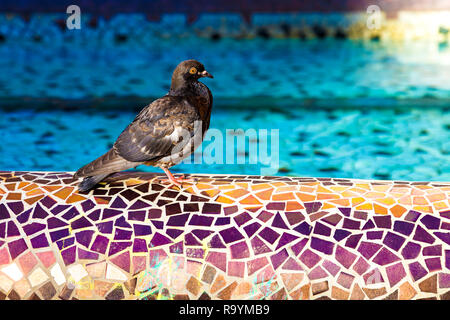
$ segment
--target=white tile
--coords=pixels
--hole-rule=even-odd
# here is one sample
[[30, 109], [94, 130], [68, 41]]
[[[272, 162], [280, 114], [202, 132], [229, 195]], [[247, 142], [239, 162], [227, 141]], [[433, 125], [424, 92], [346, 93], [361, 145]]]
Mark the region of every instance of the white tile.
[[50, 272], [54, 279], [57, 285], [60, 285], [66, 282], [66, 279], [63, 273], [59, 264], [55, 264], [51, 269]]
[[69, 267], [67, 269], [70, 274], [71, 275], [75, 282], [78, 282], [85, 277], [89, 275], [88, 274], [84, 267], [80, 264], [76, 264], [78, 265], [73, 265]]
[[29, 275], [28, 279], [32, 287], [38, 286], [39, 285], [46, 281], [49, 278], [45, 272], [40, 267], [36, 269]]
[[16, 281], [17, 281], [23, 278], [23, 274], [15, 262], [1, 269], [2, 272], [4, 273], [13, 280]]

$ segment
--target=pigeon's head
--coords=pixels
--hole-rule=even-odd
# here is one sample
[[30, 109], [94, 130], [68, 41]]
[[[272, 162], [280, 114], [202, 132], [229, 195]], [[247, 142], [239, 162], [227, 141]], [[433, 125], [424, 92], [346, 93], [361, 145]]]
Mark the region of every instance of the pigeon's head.
[[210, 73], [206, 71], [202, 63], [192, 59], [193, 60], [186, 60], [180, 63], [175, 69], [172, 76], [172, 86], [180, 87], [190, 82], [196, 81], [203, 77], [214, 78]]

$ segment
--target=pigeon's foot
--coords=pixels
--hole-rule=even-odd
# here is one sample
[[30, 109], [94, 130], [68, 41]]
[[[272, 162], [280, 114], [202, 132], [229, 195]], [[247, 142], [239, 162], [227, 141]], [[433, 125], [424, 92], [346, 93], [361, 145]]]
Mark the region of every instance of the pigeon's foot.
[[171, 183], [181, 188], [183, 183], [189, 183], [194, 184], [197, 182], [196, 179], [192, 178], [185, 179], [185, 175], [183, 173], [179, 178], [175, 178], [170, 171], [166, 168], [162, 168], [166, 174], [168, 178], [169, 179], [160, 179], [160, 182], [166, 182]]

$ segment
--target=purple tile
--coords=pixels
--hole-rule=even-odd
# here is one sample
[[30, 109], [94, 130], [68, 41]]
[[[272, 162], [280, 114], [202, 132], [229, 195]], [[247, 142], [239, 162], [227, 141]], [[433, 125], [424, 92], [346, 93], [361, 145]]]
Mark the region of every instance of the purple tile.
[[175, 215], [170, 217], [168, 220], [166, 225], [169, 226], [181, 226], [181, 227], [185, 225], [190, 215], [191, 214], [178, 214], [180, 215]]
[[386, 272], [390, 285], [391, 288], [401, 281], [402, 279], [406, 277], [406, 273], [403, 266], [401, 262], [398, 263], [387, 267], [386, 268]]
[[348, 237], [345, 243], [345, 246], [353, 249], [357, 247], [360, 240], [363, 234], [358, 234], [356, 235], [352, 235]]
[[145, 221], [146, 216], [146, 212], [145, 210], [142, 210], [138, 211], [128, 211], [128, 220], [133, 221], [141, 221], [141, 222]]
[[333, 253], [334, 245], [334, 243], [332, 242], [320, 239], [321, 238], [312, 237], [311, 242], [311, 248], [321, 252], [325, 254], [329, 255]]
[[294, 230], [302, 234], [307, 236], [310, 235], [310, 234], [312, 230], [312, 226], [311, 226], [305, 221], [304, 221], [298, 225], [298, 226], [293, 229]]
[[54, 217], [49, 217], [51, 218], [47, 219], [47, 223], [48, 229], [53, 229], [66, 226], [68, 225], [67, 223], [63, 221], [58, 218]]
[[77, 247], [73, 246], [72, 247], [65, 249], [61, 252], [61, 255], [66, 266], [67, 266], [74, 263], [76, 260], [76, 248]]
[[376, 244], [376, 243], [362, 241], [360, 245], [357, 250], [361, 253], [362, 256], [369, 260], [382, 246], [380, 244]]
[[272, 221], [272, 226], [275, 227], [283, 229], [289, 229], [283, 219], [279, 212], [275, 215], [273, 222]]
[[321, 260], [320, 256], [319, 256], [310, 250], [308, 249], [306, 249], [300, 256], [299, 258], [301, 262], [307, 266], [308, 268], [312, 268], [313, 267]]
[[450, 250], [445, 250], [445, 264], [446, 268], [450, 270]]
[[146, 252], [148, 251], [147, 246], [146, 240], [145, 239], [135, 238], [133, 242], [133, 249], [132, 247], [133, 253], [140, 252]]
[[81, 206], [83, 210], [85, 213], [94, 208], [96, 205], [92, 200], [88, 199], [86, 200], [81, 203]]
[[117, 196], [113, 202], [111, 203], [110, 207], [113, 208], [118, 209], [122, 209], [127, 207], [127, 205], [120, 196]]
[[351, 213], [351, 208], [343, 207], [342, 208], [338, 208], [344, 216], [349, 217]]
[[45, 233], [43, 233], [31, 239], [31, 241], [32, 247], [36, 249], [45, 247], [49, 247], [49, 243]]
[[[40, 223], [35, 222], [24, 226], [23, 225], [23, 229], [27, 235], [28, 236], [29, 236], [38, 232], [45, 229], [47, 225]], [[10, 226], [8, 224], [8, 236], [12, 236], [9, 233]], [[15, 225], [13, 226], [16, 228], [17, 234], [15, 235], [19, 235], [19, 231]], [[13, 223], [11, 220], [10, 223]]]
[[434, 235], [437, 236], [437, 237], [448, 245], [450, 245], [450, 232], [434, 232]]
[[121, 216], [117, 218], [114, 223], [114, 226], [118, 227], [127, 228], [131, 229], [132, 227], [127, 221], [124, 216]]
[[251, 216], [246, 212], [245, 212], [238, 215], [233, 218], [236, 223], [239, 227], [244, 224], [250, 220], [251, 220]]
[[306, 245], [309, 240], [308, 238], [304, 238], [295, 244], [291, 246], [291, 249], [295, 255], [296, 256], [298, 256], [303, 249]]
[[363, 279], [364, 279], [366, 285], [370, 285], [380, 283], [384, 283], [384, 280], [382, 275], [378, 268], [375, 268], [368, 272], [363, 275]]
[[448, 273], [439, 273], [439, 288], [450, 288], [450, 274]]
[[325, 260], [322, 264], [322, 265], [332, 276], [336, 276], [336, 274], [340, 271], [340, 267], [332, 262], [328, 260]]
[[202, 210], [202, 213], [205, 214], [220, 214], [221, 212], [221, 206], [220, 204], [210, 203], [204, 203]]
[[50, 237], [52, 242], [55, 242], [62, 238], [69, 236], [69, 229], [67, 228], [63, 228], [65, 229], [57, 230], [59, 231], [50, 232]]
[[98, 253], [94, 253], [89, 251], [87, 251], [81, 248], [78, 248], [78, 258], [80, 259], [93, 260], [97, 260], [99, 256]]
[[251, 244], [255, 255], [263, 254], [269, 252], [271, 252], [270, 248], [257, 236], [255, 236], [255, 237], [251, 239]]
[[118, 241], [116, 242], [111, 242], [108, 254], [108, 256], [111, 256], [126, 249], [132, 245], [132, 242], [130, 241]]
[[404, 220], [411, 222], [416, 222], [419, 217], [421, 214], [422, 213], [412, 210], [411, 209], [405, 217]]
[[56, 243], [60, 251], [61, 249], [67, 248], [71, 246], [75, 243], [75, 238], [73, 237], [67, 237], [69, 238], [62, 239], [57, 241]]
[[356, 259], [357, 256], [351, 252], [344, 248], [340, 246], [337, 246], [335, 256], [336, 260], [342, 265], [346, 268], [349, 269], [350, 267]]
[[213, 231], [207, 230], [196, 229], [191, 232], [199, 239], [202, 240], [207, 237], [211, 234], [213, 233]]
[[434, 257], [436, 258], [431, 258], [425, 259], [425, 263], [430, 273], [434, 271], [442, 270], [441, 262], [440, 261], [440, 257]]
[[308, 202], [304, 203], [304, 205], [305, 208], [307, 213], [310, 214], [316, 212], [322, 207], [322, 203], [320, 202]]
[[49, 215], [47, 211], [43, 208], [42, 207], [38, 202], [34, 208], [32, 216], [35, 219], [44, 219]]
[[364, 225], [362, 228], [362, 230], [367, 230], [375, 228], [375, 225], [373, 221], [372, 220], [368, 220]]
[[271, 228], [267, 227], [260, 231], [258, 235], [265, 240], [271, 244], [273, 244], [280, 236], [280, 234], [272, 230]]
[[391, 229], [391, 216], [387, 215], [385, 216], [374, 216], [374, 221], [377, 227], [380, 228]]
[[366, 236], [368, 240], [373, 240], [382, 239], [384, 232], [385, 231], [370, 231], [366, 233]]
[[285, 203], [283, 202], [272, 202], [268, 204], [267, 203], [266, 209], [269, 210], [281, 210], [281, 211], [285, 209]]
[[411, 274], [414, 280], [415, 281], [416, 281], [422, 278], [428, 274], [427, 270], [418, 262], [414, 262], [408, 265]]
[[132, 235], [132, 231], [120, 229], [121, 228], [116, 228], [115, 231], [114, 236], [114, 240], [130, 240]]
[[[10, 237], [19, 236], [20, 234], [19, 230], [14, 221], [10, 220], [7, 225], [7, 236]], [[29, 226], [33, 225], [33, 227], [29, 227], [28, 230], [33, 231], [29, 229], [35, 229], [35, 227], [39, 225], [39, 226], [42, 224], [30, 224], [32, 225], [27, 225]], [[44, 227], [45, 229], [45, 225], [43, 225]], [[39, 231], [38, 229], [36, 232]]]
[[254, 222], [244, 227], [244, 230], [249, 238], [253, 236], [253, 235], [261, 226], [262, 225], [258, 222]]
[[317, 266], [308, 273], [308, 279], [312, 280], [323, 279], [321, 278], [325, 278], [329, 275], [319, 266]]
[[103, 211], [102, 219], [105, 220], [112, 217], [122, 214], [123, 214], [123, 211], [114, 209], [104, 208]]
[[240, 240], [244, 238], [240, 232], [234, 227], [230, 227], [219, 232], [222, 238], [225, 242], [227, 244], [235, 241]]
[[406, 259], [415, 259], [419, 255], [421, 248], [422, 247], [418, 244], [413, 242], [408, 242], [402, 250], [401, 253], [405, 260]]
[[351, 232], [346, 230], [336, 229], [336, 230], [333, 237], [338, 242], [346, 238], [347, 237], [351, 234]]
[[225, 207], [224, 210], [224, 214], [226, 215], [230, 215], [238, 211], [238, 206], [232, 206], [228, 207]]
[[92, 244], [90, 249], [93, 251], [103, 254], [105, 253], [109, 242], [109, 240], [108, 238], [101, 235], [97, 235], [93, 243]]
[[373, 261], [375, 263], [382, 266], [388, 264], [395, 262], [400, 260], [401, 259], [387, 249], [383, 247], [377, 254], [374, 258]]
[[402, 234], [407, 236], [411, 234], [414, 228], [414, 224], [412, 223], [407, 222], [403, 221], [395, 221], [394, 224], [394, 231], [395, 231]]
[[278, 242], [277, 246], [275, 250], [277, 250], [282, 247], [293, 241], [298, 239], [298, 237], [287, 233], [283, 233], [279, 241]]
[[350, 289], [355, 277], [352, 275], [348, 274], [342, 271], [338, 277], [337, 282], [343, 287], [347, 289]]
[[28, 249], [28, 248], [24, 240], [25, 239], [19, 239], [8, 243], [9, 252], [12, 260], [13, 260], [22, 253], [26, 250]]
[[7, 208], [4, 204], [0, 204], [0, 220], [4, 220], [9, 218], [11, 217]]
[[435, 240], [434, 237], [423, 228], [419, 225], [417, 225], [415, 233], [413, 239], [414, 240], [421, 242], [430, 243], [428, 244], [433, 244]]
[[76, 241], [87, 248], [89, 248], [94, 232], [93, 230], [85, 230], [83, 231], [79, 231], [76, 233], [75, 234]]
[[270, 259], [274, 269], [275, 271], [289, 256], [289, 255], [286, 249], [283, 249], [278, 252], [270, 256]]
[[148, 219], [158, 219], [160, 218], [162, 214], [162, 210], [161, 209], [153, 208], [148, 210]]
[[88, 215], [88, 218], [93, 221], [98, 221], [100, 217], [101, 209], [97, 209], [95, 210]]
[[0, 223], [0, 238], [4, 238], [2, 239], [6, 238], [6, 222], [2, 222], [4, 223]]
[[97, 228], [100, 233], [107, 234], [112, 234], [113, 228], [113, 221], [107, 221], [109, 222], [104, 222], [96, 224]]
[[[179, 235], [183, 233], [183, 230], [175, 229], [167, 229], [166, 232], [166, 234], [170, 236], [172, 239], [176, 239]], [[135, 230], [135, 235], [137, 235], [136, 233], [136, 229]], [[135, 227], [136, 228], [136, 225]], [[151, 231], [150, 232], [151, 234]]]
[[223, 243], [219, 236], [217, 234], [213, 236], [209, 243], [209, 246], [212, 248], [224, 248], [226, 247]]
[[78, 219], [72, 222], [71, 224], [71, 228], [75, 230], [77, 229], [86, 228], [92, 226], [93, 226], [91, 222], [84, 217], [83, 216]]
[[184, 235], [184, 244], [187, 246], [202, 246], [202, 245], [199, 240], [198, 240], [194, 237], [192, 233], [189, 233]]
[[55, 206], [53, 209], [50, 210], [50, 211], [52, 214], [57, 215], [69, 208], [72, 206], [70, 205], [61, 205], [63, 204]]
[[313, 233], [315, 234], [327, 236], [330, 236], [331, 232], [331, 228], [317, 221], [314, 227]]
[[354, 270], [360, 275], [362, 275], [369, 269], [370, 265], [364, 258], [360, 257], [353, 267], [353, 271]]
[[11, 202], [7, 203], [7, 205], [12, 212], [16, 215], [17, 215], [22, 212], [23, 212], [24, 208], [24, 206], [22, 202], [21, 201], [17, 201], [15, 202]]
[[423, 248], [422, 254], [425, 256], [441, 256], [442, 254], [442, 245], [436, 245], [432, 246], [428, 246]]
[[230, 218], [228, 217], [218, 217], [218, 219], [217, 217], [214, 225], [226, 225], [230, 224]]
[[171, 240], [165, 236], [157, 232], [155, 234], [150, 242], [149, 247], [151, 248], [160, 246], [172, 243], [172, 240]]
[[344, 218], [343, 228], [346, 229], [348, 229], [359, 230], [360, 226], [360, 221], [354, 220], [348, 218]]
[[441, 220], [431, 215], [424, 215], [420, 221], [428, 228], [426, 229], [439, 229], [440, 224]]
[[45, 206], [45, 207], [49, 209], [55, 204], [56, 204], [56, 201], [49, 196], [44, 197], [41, 201], [40, 199], [40, 202], [41, 204]]
[[31, 211], [32, 211], [32, 208], [31, 208], [18, 215], [17, 217], [17, 221], [22, 224], [24, 224], [29, 220]]
[[240, 242], [239, 242], [230, 246], [231, 258], [234, 259], [244, 259], [249, 257], [250, 255], [249, 249], [247, 244], [245, 240]]
[[440, 216], [447, 219], [450, 219], [450, 210], [446, 210], [448, 211], [442, 211], [440, 212]]
[[388, 232], [385, 237], [383, 241], [383, 245], [384, 244], [388, 247], [396, 251], [398, 251], [405, 241], [406, 239], [403, 237], [398, 235], [391, 232]]
[[71, 207], [68, 211], [61, 216], [61, 218], [66, 219], [64, 220], [68, 221], [79, 215], [81, 215], [75, 207]]
[[214, 219], [214, 217], [205, 216], [203, 215], [193, 214], [188, 224], [190, 225], [197, 226], [211, 226]]
[[138, 199], [127, 209], [129, 210], [133, 210], [146, 209], [152, 206], [148, 203]]
[[183, 241], [180, 241], [174, 244], [169, 247], [169, 251], [172, 253], [179, 254], [183, 254], [184, 252], [184, 250]]

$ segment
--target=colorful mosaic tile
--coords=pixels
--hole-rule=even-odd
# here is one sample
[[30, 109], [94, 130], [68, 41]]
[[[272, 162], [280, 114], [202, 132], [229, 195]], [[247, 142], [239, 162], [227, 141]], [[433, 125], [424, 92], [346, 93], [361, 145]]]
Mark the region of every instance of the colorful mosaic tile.
[[158, 181], [162, 176], [150, 173], [118, 173], [98, 188], [88, 193], [77, 193], [76, 183], [70, 173], [52, 172], [3, 172], [0, 177], [0, 298], [5, 299], [220, 299], [448, 299], [450, 292], [450, 183], [384, 181], [246, 176], [194, 175], [198, 182], [181, 189]]

